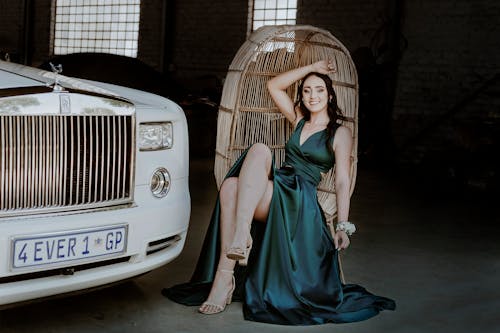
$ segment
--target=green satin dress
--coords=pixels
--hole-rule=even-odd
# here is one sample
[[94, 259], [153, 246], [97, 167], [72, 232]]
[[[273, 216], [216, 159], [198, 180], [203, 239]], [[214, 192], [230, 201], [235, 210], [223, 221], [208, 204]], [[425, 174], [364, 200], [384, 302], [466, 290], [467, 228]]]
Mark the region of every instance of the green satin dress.
[[[253, 222], [251, 231], [254, 243], [247, 268], [236, 266], [236, 288], [233, 300], [243, 300], [244, 319], [262, 322], [292, 325], [311, 325], [331, 322], [340, 323], [365, 320], [385, 309], [395, 310], [395, 302], [391, 299], [371, 294], [359, 285], [342, 283], [339, 276], [338, 255], [317, 199], [317, 186], [321, 179], [321, 172], [327, 172], [334, 164], [334, 157], [325, 144], [328, 138], [326, 130], [314, 133], [300, 146], [300, 135], [305, 122], [302, 118], [286, 145], [286, 159], [281, 169], [273, 169], [272, 177], [274, 188], [269, 215], [266, 223]], [[162, 293], [169, 298], [184, 305], [200, 305], [208, 296], [215, 273], [220, 251], [220, 235], [219, 230], [220, 208], [218, 198], [195, 271], [190, 282], [164, 289]], [[233, 165], [226, 177], [238, 176], [246, 151]]]

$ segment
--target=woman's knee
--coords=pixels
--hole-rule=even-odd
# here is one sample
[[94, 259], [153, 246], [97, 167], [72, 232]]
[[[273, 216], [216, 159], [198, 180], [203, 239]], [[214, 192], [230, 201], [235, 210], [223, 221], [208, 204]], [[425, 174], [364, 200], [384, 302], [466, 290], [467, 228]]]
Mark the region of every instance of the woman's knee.
[[261, 158], [267, 162], [271, 162], [272, 158], [272, 153], [269, 147], [266, 145], [262, 143], [254, 143], [249, 149], [248, 153], [247, 154], [247, 158], [250, 154], [251, 157], [257, 158]]
[[224, 180], [221, 186], [219, 195], [221, 203], [223, 204], [229, 202], [227, 201], [232, 201], [236, 200], [237, 194], [238, 180], [239, 179], [235, 177], [231, 177]]

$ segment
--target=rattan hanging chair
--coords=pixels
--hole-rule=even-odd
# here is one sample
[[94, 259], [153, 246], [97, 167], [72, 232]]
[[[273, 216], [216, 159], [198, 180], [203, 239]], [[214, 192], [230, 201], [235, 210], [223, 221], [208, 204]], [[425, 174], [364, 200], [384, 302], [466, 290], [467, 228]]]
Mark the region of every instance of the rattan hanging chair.
[[[350, 194], [353, 191], [356, 177], [357, 163], [357, 140], [358, 82], [355, 66], [347, 50], [342, 43], [327, 31], [311, 26], [295, 25], [293, 26], [265, 26], [255, 31], [240, 48], [230, 65], [224, 85], [218, 114], [216, 151], [214, 173], [219, 189], [228, 170], [245, 149], [257, 142], [262, 142], [269, 146], [274, 154], [276, 165], [280, 166], [284, 159], [284, 147], [293, 129], [291, 125], [278, 110], [271, 98], [266, 87], [267, 81], [279, 73], [324, 59], [331, 59], [336, 66], [337, 72], [331, 75], [339, 106], [343, 114], [350, 119], [342, 124], [351, 129], [354, 141], [351, 157], [351, 179]], [[324, 176], [318, 187], [318, 199], [330, 226], [336, 214], [336, 201], [334, 185], [334, 169]], [[295, 100], [297, 93], [297, 83], [288, 89], [289, 97]]]

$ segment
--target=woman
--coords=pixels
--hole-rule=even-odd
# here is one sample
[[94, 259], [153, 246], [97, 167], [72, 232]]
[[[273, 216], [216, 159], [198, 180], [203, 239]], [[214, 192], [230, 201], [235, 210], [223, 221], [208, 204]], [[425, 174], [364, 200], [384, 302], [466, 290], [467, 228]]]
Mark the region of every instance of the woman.
[[[274, 169], [271, 150], [263, 144], [253, 144], [235, 163], [223, 182], [198, 264], [190, 282], [163, 290], [164, 295], [182, 304], [193, 305], [203, 303], [199, 309], [202, 314], [214, 314], [222, 312], [231, 301], [235, 290], [244, 301], [245, 319], [272, 323], [305, 325], [332, 322], [347, 322], [363, 320], [375, 315], [381, 310], [396, 308], [392, 300], [370, 294], [360, 286], [342, 284], [339, 277], [338, 252], [350, 245], [349, 235], [355, 231], [354, 225], [348, 221], [349, 207], [349, 177], [352, 136], [348, 128], [338, 124], [343, 118], [338, 108], [331, 80], [327, 74], [335, 72], [331, 62], [321, 61], [280, 74], [268, 82], [268, 89], [279, 110], [295, 128], [286, 146], [285, 164], [279, 169]], [[322, 177], [334, 164], [338, 222], [332, 239], [317, 199], [316, 188]], [[300, 79], [299, 100], [296, 106], [286, 93], [286, 89]], [[237, 279], [233, 277], [237, 266]], [[240, 269], [248, 264], [247, 270]]]

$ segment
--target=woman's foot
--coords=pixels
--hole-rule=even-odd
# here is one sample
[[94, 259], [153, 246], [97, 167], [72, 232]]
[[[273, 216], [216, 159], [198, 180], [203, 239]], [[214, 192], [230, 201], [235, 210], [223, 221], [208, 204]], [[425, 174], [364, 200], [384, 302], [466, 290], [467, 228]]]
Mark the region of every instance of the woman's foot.
[[[235, 233], [235, 238], [232, 245], [231, 245], [226, 254], [227, 258], [234, 260], [238, 260], [239, 265], [246, 266], [248, 262], [248, 258], [252, 247], [252, 239], [250, 233], [250, 227], [248, 227], [247, 231], [245, 236], [241, 234]], [[243, 240], [239, 240], [239, 238]], [[244, 236], [245, 238], [241, 237]]]
[[235, 288], [235, 282], [234, 275], [232, 270], [219, 269], [216, 274], [211, 291], [209, 295], [207, 300], [200, 306], [199, 311], [200, 313], [209, 315], [210, 314], [216, 314], [221, 312], [225, 310], [226, 305], [230, 304], [232, 299], [233, 292]]

